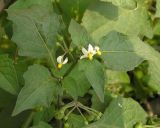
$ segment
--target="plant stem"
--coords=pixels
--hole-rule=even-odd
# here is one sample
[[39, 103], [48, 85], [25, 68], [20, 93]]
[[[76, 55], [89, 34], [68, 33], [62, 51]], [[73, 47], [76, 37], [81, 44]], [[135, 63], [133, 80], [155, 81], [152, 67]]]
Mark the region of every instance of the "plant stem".
[[[57, 108], [60, 109], [62, 104], [63, 90], [62, 93], [61, 91], [59, 95], [58, 95]], [[57, 121], [58, 128], [63, 128], [63, 122], [60, 120]], [[61, 87], [62, 87], [62, 85], [61, 81], [59, 82]]]
[[29, 128], [30, 125], [32, 121], [33, 117], [35, 113], [36, 112], [32, 111], [23, 125], [22, 128]]
[[84, 121], [88, 121], [87, 120], [79, 108], [80, 107], [76, 107], [79, 112], [84, 120]]

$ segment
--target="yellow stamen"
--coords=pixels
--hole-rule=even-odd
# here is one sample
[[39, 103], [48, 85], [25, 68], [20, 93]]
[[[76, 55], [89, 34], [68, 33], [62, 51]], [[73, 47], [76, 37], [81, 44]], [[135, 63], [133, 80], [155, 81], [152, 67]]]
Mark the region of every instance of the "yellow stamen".
[[97, 55], [101, 56], [102, 54], [102, 53], [99, 49], [97, 52]]
[[93, 58], [93, 57], [92, 53], [89, 53], [88, 56], [89, 60], [92, 60]]
[[59, 70], [60, 69], [62, 68], [62, 64], [59, 63], [57, 66]]

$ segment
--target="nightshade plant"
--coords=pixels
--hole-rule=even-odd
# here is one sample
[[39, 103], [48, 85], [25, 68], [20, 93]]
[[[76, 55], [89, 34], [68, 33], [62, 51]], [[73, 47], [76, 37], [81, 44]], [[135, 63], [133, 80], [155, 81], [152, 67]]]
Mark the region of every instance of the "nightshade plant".
[[4, 10], [0, 13], [0, 127], [7, 128], [160, 128], [160, 123], [159, 119], [160, 111], [155, 109], [159, 102], [152, 103], [151, 101], [159, 99], [160, 85], [160, 55], [159, 51], [160, 29], [160, 0], [15, 0]]

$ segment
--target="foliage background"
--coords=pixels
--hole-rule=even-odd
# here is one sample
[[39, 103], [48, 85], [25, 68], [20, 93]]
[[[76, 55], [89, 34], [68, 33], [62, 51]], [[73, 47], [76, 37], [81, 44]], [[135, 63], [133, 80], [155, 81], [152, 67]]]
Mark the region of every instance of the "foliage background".
[[[137, 128], [160, 127], [159, 123], [160, 105], [159, 99], [160, 85], [160, 56], [159, 52], [160, 28], [160, 0], [44, 0], [21, 0], [13, 1], [9, 0], [4, 2], [0, 0], [0, 47], [0, 126], [6, 128], [26, 128], [30, 127], [37, 128], [49, 128], [53, 127], [58, 128], [66, 127], [75, 128], [131, 128], [135, 127]], [[86, 48], [90, 44], [99, 46], [103, 56], [95, 56], [92, 62], [86, 59], [80, 60], [82, 46]], [[64, 53], [70, 60], [61, 70], [57, 69], [57, 63], [56, 58]], [[78, 108], [73, 111], [71, 111], [74, 107]], [[71, 112], [68, 117], [65, 116]]]

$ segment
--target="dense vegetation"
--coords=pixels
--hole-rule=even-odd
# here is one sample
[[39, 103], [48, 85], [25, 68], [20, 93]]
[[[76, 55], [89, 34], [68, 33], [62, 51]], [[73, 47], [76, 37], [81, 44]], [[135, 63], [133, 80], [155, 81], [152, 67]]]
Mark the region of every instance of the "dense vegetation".
[[160, 0], [15, 0], [1, 1], [0, 10], [0, 127], [7, 128], [102, 128], [160, 128], [160, 96], [159, 98], [160, 87]]

